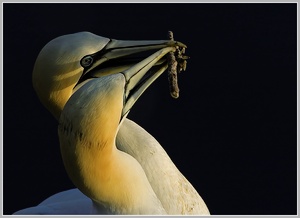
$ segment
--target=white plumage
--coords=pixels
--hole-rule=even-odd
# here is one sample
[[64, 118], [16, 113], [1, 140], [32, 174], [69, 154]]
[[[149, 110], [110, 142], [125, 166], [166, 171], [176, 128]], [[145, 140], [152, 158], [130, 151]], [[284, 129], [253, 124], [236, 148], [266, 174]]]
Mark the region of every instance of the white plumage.
[[[36, 207], [30, 208], [17, 212], [16, 214], [96, 214], [187, 214], [208, 215], [209, 211], [198, 193], [176, 167], [162, 147], [155, 139], [140, 126], [126, 118], [131, 107], [138, 98], [147, 88], [167, 67], [165, 56], [169, 51], [175, 51], [176, 46], [185, 47], [182, 43], [163, 40], [159, 41], [127, 41], [111, 40], [86, 32], [82, 32], [60, 37], [49, 42], [42, 50], [37, 59], [33, 74], [33, 81], [34, 87], [42, 103], [59, 121], [59, 136], [62, 155], [67, 172], [72, 181], [81, 191], [74, 189], [52, 196]], [[134, 62], [127, 56], [153, 50], [152, 55], [140, 57]], [[92, 63], [82, 63], [91, 59]]]

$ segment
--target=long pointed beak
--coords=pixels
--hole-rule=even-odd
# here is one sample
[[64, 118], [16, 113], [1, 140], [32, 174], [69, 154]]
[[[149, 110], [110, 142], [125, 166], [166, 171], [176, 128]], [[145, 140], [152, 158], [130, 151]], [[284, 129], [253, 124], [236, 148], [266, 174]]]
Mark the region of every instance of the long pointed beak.
[[177, 49], [174, 47], [166, 47], [156, 52], [150, 56], [122, 73], [124, 74], [127, 83], [125, 89], [124, 102], [125, 102], [122, 113], [122, 116], [125, 116], [129, 111], [137, 100], [148, 87], [169, 67], [166, 61], [154, 72], [150, 73], [148, 77], [144, 77], [150, 69], [163, 57], [168, 53], [172, 51], [174, 52]]
[[102, 49], [98, 52], [84, 56], [80, 61], [81, 65], [84, 69], [84, 74], [89, 72], [105, 62], [130, 55], [137, 54], [143, 52], [160, 49], [166, 47], [177, 47], [175, 46], [183, 47], [187, 47], [182, 43], [177, 41], [165, 40], [138, 41], [124, 40], [117, 40], [111, 39], [111, 41]]
[[111, 40], [105, 47], [96, 53], [87, 55], [82, 58], [80, 62], [84, 70], [83, 74], [78, 83], [83, 82], [86, 78], [95, 77], [99, 77], [110, 74], [121, 73], [125, 76], [126, 82], [124, 97], [124, 106], [122, 112], [122, 119], [126, 116], [136, 101], [149, 86], [168, 68], [167, 58], [165, 56], [167, 53], [176, 51], [176, 48], [186, 48], [186, 45], [180, 42], [171, 40], [132, 41], [116, 40]]

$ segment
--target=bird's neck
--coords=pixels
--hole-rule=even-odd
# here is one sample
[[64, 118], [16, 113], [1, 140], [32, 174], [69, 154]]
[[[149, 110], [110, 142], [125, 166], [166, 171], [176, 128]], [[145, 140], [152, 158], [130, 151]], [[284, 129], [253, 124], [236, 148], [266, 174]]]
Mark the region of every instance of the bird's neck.
[[116, 148], [115, 140], [121, 117], [121, 113], [123, 106], [125, 79], [121, 73], [112, 77], [105, 77], [93, 80], [85, 84], [84, 87], [75, 92], [68, 101], [60, 117], [59, 134], [62, 157], [69, 176], [75, 185], [85, 194], [99, 204], [104, 206], [113, 213], [118, 214], [163, 214], [164, 209], [155, 194], [140, 164], [131, 156], [121, 151]]
[[[66, 120], [61, 123], [65, 123], [65, 125], [60, 124], [59, 132], [60, 136], [61, 149], [64, 162], [67, 171], [71, 179], [78, 188], [85, 194], [103, 207], [103, 204], [111, 213], [122, 214], [164, 214], [165, 212], [160, 202], [157, 198], [140, 164], [131, 156], [117, 149], [115, 143], [116, 132], [112, 132], [112, 129], [117, 130], [117, 126], [110, 126], [107, 124], [101, 131], [101, 127], [92, 126], [95, 121], [85, 125], [85, 129], [78, 130], [70, 123]], [[64, 120], [62, 116], [60, 120]]]

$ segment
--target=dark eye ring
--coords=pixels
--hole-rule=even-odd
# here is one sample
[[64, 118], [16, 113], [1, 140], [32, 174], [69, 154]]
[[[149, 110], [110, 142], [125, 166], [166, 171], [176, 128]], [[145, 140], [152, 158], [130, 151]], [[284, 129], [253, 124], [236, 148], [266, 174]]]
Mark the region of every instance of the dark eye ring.
[[93, 57], [89, 55], [84, 57], [83, 57], [80, 62], [81, 66], [85, 68], [91, 66], [93, 62]]

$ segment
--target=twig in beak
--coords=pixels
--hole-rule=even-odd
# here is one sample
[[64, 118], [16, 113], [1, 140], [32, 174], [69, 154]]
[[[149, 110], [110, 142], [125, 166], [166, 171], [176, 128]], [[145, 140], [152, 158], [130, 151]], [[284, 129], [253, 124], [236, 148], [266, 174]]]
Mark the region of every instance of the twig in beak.
[[[176, 60], [174, 52], [169, 52], [167, 56], [168, 62], [168, 77], [170, 93], [173, 98], [178, 98], [179, 96], [179, 90], [177, 76], [177, 66], [178, 64]], [[173, 33], [172, 31], [169, 31], [168, 34], [170, 40], [174, 40]]]
[[[186, 70], [187, 60], [190, 57], [183, 55], [185, 53], [185, 49], [186, 48], [177, 46], [176, 48], [176, 52], [169, 52], [167, 56], [168, 62], [168, 76], [170, 93], [173, 98], [178, 98], [179, 96], [179, 89], [178, 84], [177, 73], [179, 73]], [[169, 39], [174, 41], [173, 33], [174, 32], [170, 31], [168, 33]]]

